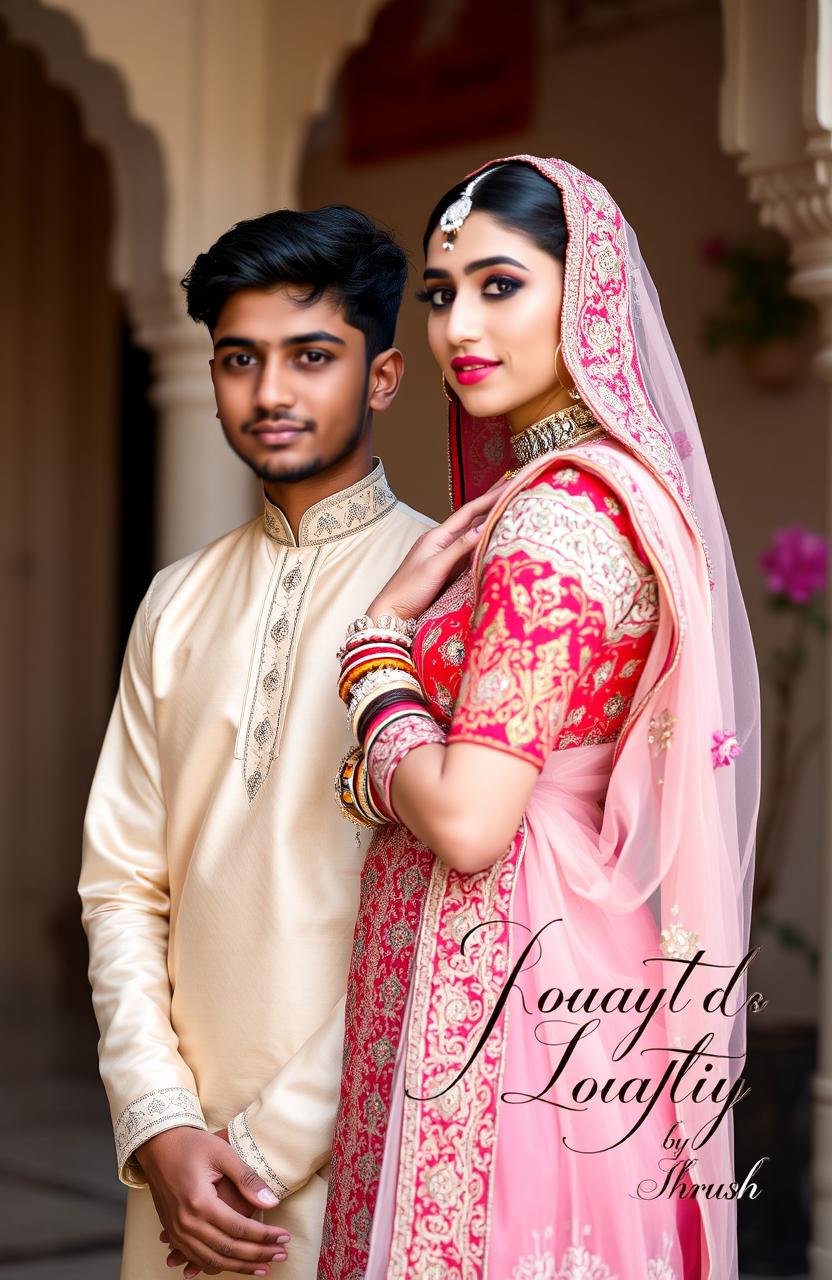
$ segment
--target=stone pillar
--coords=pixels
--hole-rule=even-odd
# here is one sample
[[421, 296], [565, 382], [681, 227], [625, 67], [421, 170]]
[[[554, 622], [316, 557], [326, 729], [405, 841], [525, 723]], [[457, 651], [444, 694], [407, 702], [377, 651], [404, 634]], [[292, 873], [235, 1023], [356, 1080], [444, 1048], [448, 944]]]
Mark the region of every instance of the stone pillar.
[[113, 281], [125, 297], [139, 340], [152, 354], [160, 432], [156, 529], [158, 564], [168, 563], [249, 518], [259, 504], [258, 483], [226, 446], [215, 412], [207, 365], [210, 352], [206, 332], [186, 318], [178, 280], [196, 256], [234, 222], [297, 201], [297, 169], [310, 117], [325, 104], [328, 88], [350, 48], [363, 37], [384, 0], [310, 0], [302, 7], [265, 0], [240, 0], [239, 21], [229, 24], [227, 0], [143, 0], [142, 5], [114, 5], [105, 0], [0, 0], [0, 15], [17, 39], [39, 50], [54, 81], [71, 89], [78, 100], [89, 136], [103, 146], [111, 163], [117, 216], [112, 256]]
[[[832, 431], [832, 0], [804, 0], [802, 7], [791, 0], [723, 0], [725, 63], [721, 110], [722, 139], [725, 150], [740, 157], [739, 168], [748, 177], [750, 198], [759, 205], [761, 222], [781, 233], [790, 242], [794, 292], [811, 300], [818, 308], [820, 336], [814, 363], [815, 375], [829, 385], [828, 422]], [[818, 1068], [813, 1083], [812, 1232], [809, 1257], [811, 1280], [832, 1280], [832, 942], [832, 802], [828, 800], [821, 886], [821, 953]], [[829, 475], [829, 507], [832, 514], [832, 479]], [[827, 723], [832, 722], [832, 702], [827, 708]], [[832, 766], [827, 750], [827, 771]]]
[[176, 287], [131, 300], [139, 343], [151, 353], [154, 376], [151, 397], [158, 414], [157, 479], [155, 529], [157, 567], [166, 565], [252, 517], [259, 503], [259, 482], [227, 445], [216, 411], [209, 369], [212, 343], [204, 326], [195, 324], [185, 313], [184, 294]]

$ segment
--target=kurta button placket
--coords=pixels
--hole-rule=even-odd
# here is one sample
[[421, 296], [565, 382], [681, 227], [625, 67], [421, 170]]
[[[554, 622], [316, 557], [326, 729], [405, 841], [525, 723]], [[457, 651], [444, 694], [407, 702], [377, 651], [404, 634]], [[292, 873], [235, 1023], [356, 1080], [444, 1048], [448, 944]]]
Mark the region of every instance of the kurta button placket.
[[273, 761], [279, 751], [280, 735], [290, 683], [288, 678], [302, 620], [303, 606], [320, 557], [321, 547], [311, 548], [286, 547], [265, 624], [265, 634], [258, 640], [259, 652], [256, 677], [249, 694], [243, 772], [249, 801], [253, 802], [268, 775]]
[[249, 802], [255, 801], [279, 752], [282, 727], [290, 689], [294, 659], [302, 628], [306, 602], [326, 547], [365, 528], [382, 518], [396, 502], [378, 459], [370, 476], [344, 491], [314, 505], [302, 516], [296, 540], [283, 512], [266, 498], [264, 513], [264, 532], [278, 547], [278, 558], [268, 588], [272, 598], [262, 614], [257, 636], [243, 715], [245, 727], [242, 743], [243, 777]]

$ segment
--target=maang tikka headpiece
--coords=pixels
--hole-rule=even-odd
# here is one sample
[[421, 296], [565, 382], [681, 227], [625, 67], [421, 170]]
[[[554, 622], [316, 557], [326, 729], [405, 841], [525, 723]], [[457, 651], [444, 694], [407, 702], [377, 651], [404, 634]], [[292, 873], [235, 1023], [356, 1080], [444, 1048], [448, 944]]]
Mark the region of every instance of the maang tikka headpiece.
[[444, 250], [453, 250], [454, 246], [452, 237], [455, 237], [472, 210], [471, 193], [480, 181], [501, 166], [495, 166], [476, 176], [465, 188], [460, 197], [449, 205], [439, 220], [439, 227], [445, 234], [446, 238], [443, 242], [442, 246]]

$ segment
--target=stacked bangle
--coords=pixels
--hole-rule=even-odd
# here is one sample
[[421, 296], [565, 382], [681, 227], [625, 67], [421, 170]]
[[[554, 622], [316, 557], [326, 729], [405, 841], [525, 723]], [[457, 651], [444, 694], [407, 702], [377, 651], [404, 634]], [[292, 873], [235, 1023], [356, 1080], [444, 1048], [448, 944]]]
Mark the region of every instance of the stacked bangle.
[[381, 699], [386, 706], [392, 701], [391, 695], [421, 704], [424, 700], [410, 652], [410, 625], [388, 614], [376, 621], [364, 616], [349, 626], [344, 647], [338, 652], [341, 662], [339, 694], [347, 706], [350, 722], [357, 740], [362, 741], [364, 727], [373, 717]]
[[[336, 794], [343, 813], [352, 821], [369, 827], [396, 820], [390, 801], [390, 786], [394, 769], [409, 749], [428, 741], [445, 741], [428, 708], [409, 649], [416, 624], [387, 615], [374, 620], [365, 615], [349, 625], [345, 642], [338, 655], [340, 661], [339, 694], [347, 706], [349, 722], [359, 745], [343, 759], [336, 782]], [[378, 752], [379, 768], [374, 772], [372, 754], [377, 743], [382, 749]], [[392, 742], [404, 744], [394, 750]], [[399, 726], [404, 732], [395, 736]]]
[[[339, 689], [347, 682], [355, 679], [363, 669], [369, 669], [375, 665], [387, 664], [399, 666], [403, 668], [412, 666], [409, 647], [400, 641], [382, 640], [374, 637], [365, 640], [360, 643], [341, 650], [341, 672]], [[343, 691], [340, 696], [346, 697]]]
[[336, 779], [336, 797], [342, 812], [348, 819], [359, 825], [370, 827], [383, 825], [390, 820], [375, 804], [370, 785], [370, 781], [363, 749], [357, 746], [342, 760]]
[[367, 615], [363, 615], [348, 625], [347, 632], [347, 643], [355, 636], [379, 630], [388, 631], [401, 636], [409, 646], [416, 629], [416, 621], [412, 619], [402, 619], [389, 613], [374, 620]]
[[376, 738], [383, 728], [394, 720], [407, 715], [420, 715], [431, 716], [422, 698], [409, 697], [391, 689], [371, 705], [362, 716], [358, 726], [359, 732], [358, 739], [363, 745], [365, 753], [369, 753]]
[[388, 813], [391, 820], [397, 820], [391, 797], [391, 788], [395, 770], [407, 754], [419, 746], [431, 743], [445, 743], [446, 735], [426, 708], [404, 708], [397, 714], [390, 714], [384, 717], [365, 747], [365, 754], [367, 762], [368, 787], [373, 797], [376, 809]]
[[404, 620], [391, 615], [384, 615], [375, 621], [365, 615], [349, 624], [344, 644], [338, 652], [338, 657], [341, 661], [347, 653], [370, 642], [389, 644], [403, 648], [409, 653], [411, 643], [416, 627], [415, 620]]
[[348, 716], [356, 741], [363, 743], [362, 725], [366, 726], [376, 712], [383, 705], [390, 705], [393, 700], [415, 702], [420, 705], [424, 705], [424, 696], [417, 678], [413, 676], [389, 673], [382, 670], [372, 672], [348, 703]]

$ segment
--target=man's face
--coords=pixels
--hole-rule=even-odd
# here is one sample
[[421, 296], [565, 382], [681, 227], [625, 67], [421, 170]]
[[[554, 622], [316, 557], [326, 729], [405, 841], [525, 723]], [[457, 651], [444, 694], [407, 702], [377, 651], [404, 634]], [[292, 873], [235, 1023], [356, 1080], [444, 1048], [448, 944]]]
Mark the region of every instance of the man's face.
[[271, 290], [251, 289], [236, 291], [223, 306], [213, 335], [214, 355], [211, 365], [218, 415], [230, 447], [265, 481], [289, 482], [307, 479], [346, 457], [358, 447], [368, 423], [368, 374], [364, 333], [348, 323], [332, 298], [324, 296], [311, 305], [302, 303], [304, 289], [288, 285]]

